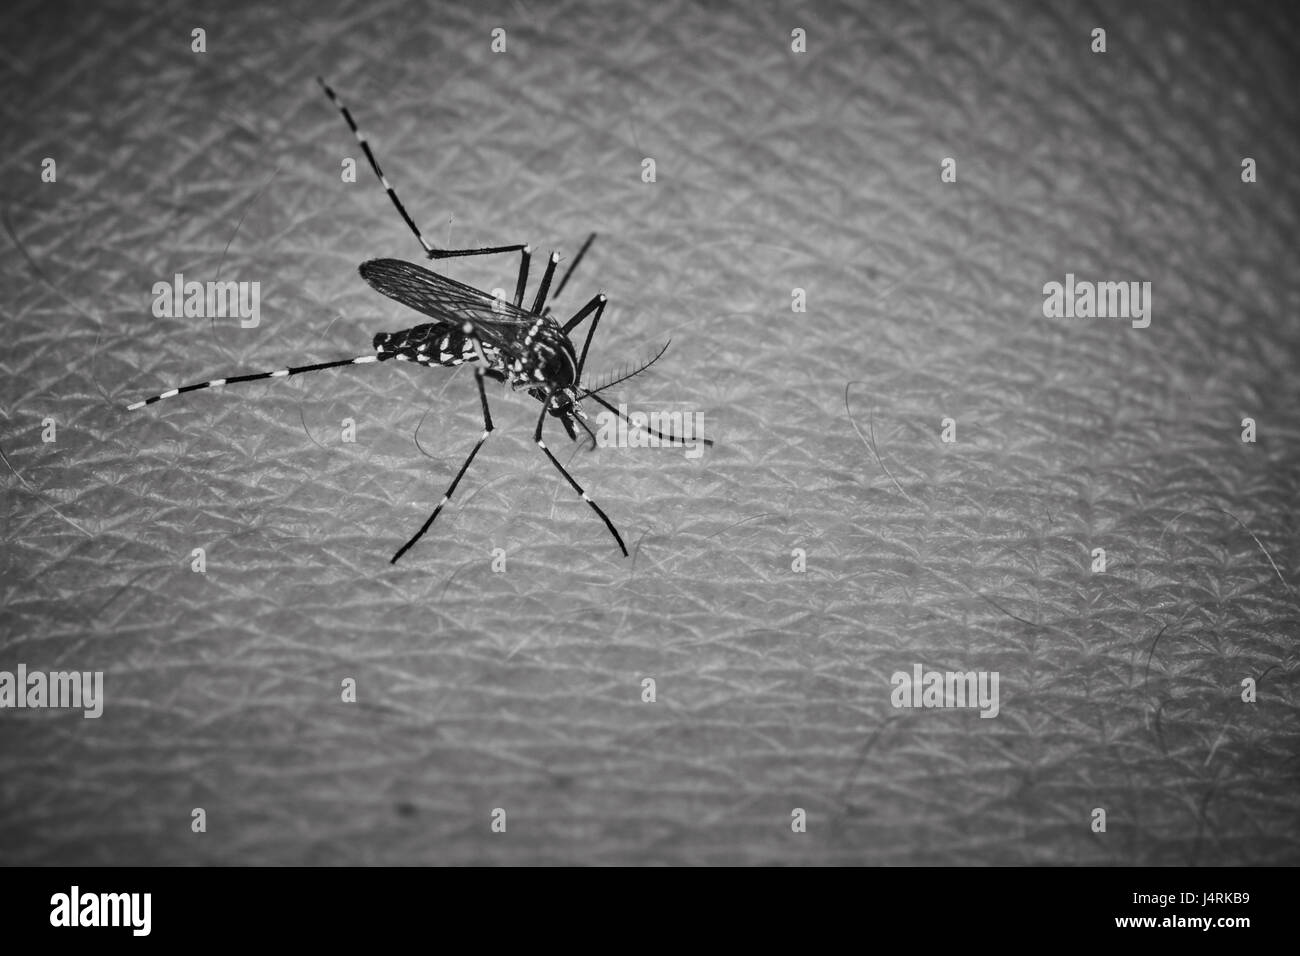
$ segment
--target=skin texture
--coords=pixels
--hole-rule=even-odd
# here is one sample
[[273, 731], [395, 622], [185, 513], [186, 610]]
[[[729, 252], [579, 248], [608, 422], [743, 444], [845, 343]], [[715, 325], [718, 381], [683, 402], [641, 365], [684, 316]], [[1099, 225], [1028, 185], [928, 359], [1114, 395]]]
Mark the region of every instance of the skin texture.
[[[0, 668], [104, 670], [107, 700], [100, 720], [52, 711], [0, 711], [0, 863], [904, 863], [1271, 864], [1300, 862], [1296, 661], [1297, 387], [1295, 20], [1265, 7], [1224, 12], [1186, 5], [876, 5], [820, 3], [806, 10], [666, 4], [625, 15], [596, 4], [464, 6], [433, 16], [391, 5], [214, 14], [201, 22], [86, 11], [73, 22], [7, 10], [4, 125], [4, 347]], [[433, 531], [394, 568], [387, 559], [427, 516], [483, 427], [472, 374], [379, 364], [189, 395], [128, 414], [125, 403], [192, 380], [363, 354], [374, 335], [420, 321], [367, 289], [355, 271], [362, 260], [420, 252], [312, 77], [322, 72], [352, 108], [417, 222], [440, 246], [533, 242], [537, 259], [602, 234], [555, 308], [563, 315], [603, 289], [611, 298], [590, 361], [598, 372], [674, 344], [654, 369], [606, 395], [641, 407], [699, 409], [717, 446], [697, 461], [668, 449], [577, 450], [550, 421], [547, 441], [624, 533], [630, 560], [531, 442], [536, 403], [492, 386], [493, 434]], [[261, 324], [153, 317], [150, 287], [175, 275], [261, 282]], [[889, 678], [914, 666], [1000, 673], [1000, 714], [892, 708]], [[1043, 284], [1079, 277], [1153, 283], [1152, 324], [1043, 317]], [[513, 289], [515, 258], [441, 264], [461, 282]], [[191, 27], [207, 28], [207, 54], [189, 52]], [[44, 156], [58, 160], [58, 183], [38, 182]], [[1109, 30], [1104, 56], [1088, 49], [1095, 26]], [[345, 156], [358, 160], [356, 184], [339, 181]], [[1240, 181], [1244, 156], [1257, 160], [1259, 182]], [[793, 28], [807, 30], [808, 53], [790, 51]], [[956, 159], [957, 183], [940, 182], [943, 158]], [[1243, 678], [1258, 680], [1257, 702], [1241, 702]], [[507, 832], [490, 832], [492, 809], [506, 809]], [[507, 52], [489, 51], [496, 26], [507, 29]], [[807, 833], [791, 832], [793, 808], [807, 810]]]

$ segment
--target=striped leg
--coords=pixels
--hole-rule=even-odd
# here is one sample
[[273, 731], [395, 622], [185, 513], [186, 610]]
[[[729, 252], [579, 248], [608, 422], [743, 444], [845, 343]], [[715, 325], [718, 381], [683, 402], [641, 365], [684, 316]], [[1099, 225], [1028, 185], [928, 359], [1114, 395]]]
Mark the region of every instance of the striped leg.
[[384, 175], [368, 142], [363, 135], [348, 109], [321, 77], [316, 78], [330, 100], [340, 112], [360, 145], [372, 169], [386, 190], [391, 201], [430, 259], [437, 259], [519, 252], [523, 253], [525, 262], [521, 267], [521, 278], [527, 275], [528, 246], [523, 244], [455, 250], [439, 250], [429, 244], [410, 215], [404, 207], [395, 190]]
[[484, 431], [435, 509], [416, 534], [399, 549], [391, 559], [389, 563], [395, 563], [425, 535], [451, 497], [479, 450], [493, 430], [493, 425], [485, 392], [483, 368], [475, 367], [475, 373], [484, 421]]
[[143, 400], [128, 405], [127, 410], [132, 411], [140, 408], [177, 395], [207, 388], [214, 388], [232, 384], [274, 378], [282, 378], [304, 373], [351, 365], [371, 364], [395, 357], [400, 359], [405, 356], [368, 354], [353, 358], [295, 367], [289, 367], [276, 370], [221, 378], [171, 389]]
[[542, 413], [538, 420], [534, 437], [535, 442], [546, 455], [554, 466], [583, 500], [587, 502], [604, 523], [618, 544], [624, 557], [628, 557], [628, 552], [619, 533], [603, 510], [596, 504], [556, 458], [543, 441], [542, 434], [543, 427], [550, 404], [550, 394], [543, 406]]

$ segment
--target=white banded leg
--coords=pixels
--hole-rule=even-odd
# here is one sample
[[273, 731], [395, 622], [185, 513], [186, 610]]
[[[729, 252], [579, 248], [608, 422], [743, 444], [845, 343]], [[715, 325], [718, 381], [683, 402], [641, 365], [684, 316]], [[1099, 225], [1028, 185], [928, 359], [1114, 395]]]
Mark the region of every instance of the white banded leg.
[[391, 559], [389, 563], [395, 563], [425, 535], [453, 494], [478, 452], [493, 430], [493, 425], [486, 397], [483, 368], [475, 367], [475, 373], [484, 421], [484, 431], [435, 509], [416, 534], [399, 549]]
[[330, 86], [321, 77], [316, 78], [330, 100], [340, 112], [360, 145], [373, 171], [385, 189], [390, 199], [410, 230], [420, 243], [426, 256], [431, 259], [437, 259], [519, 252], [523, 253], [524, 261], [521, 265], [520, 280], [521, 285], [527, 273], [527, 246], [522, 244], [455, 250], [439, 250], [427, 242], [413, 219], [402, 204], [395, 190], [384, 174], [368, 142], [361, 132], [350, 112]]
[[588, 495], [557, 459], [546, 445], [542, 437], [543, 426], [550, 406], [550, 395], [549, 392], [536, 426], [534, 438], [536, 444], [546, 455], [554, 466], [583, 500], [587, 502], [604, 523], [616, 541], [622, 552], [624, 557], [628, 557], [628, 552], [619, 533], [606, 514]]
[[168, 398], [182, 394], [207, 388], [216, 388], [231, 384], [274, 378], [282, 378], [303, 373], [344, 366], [377, 363], [393, 356], [370, 354], [353, 358], [274, 370], [215, 379], [171, 389], [143, 400], [128, 405], [127, 410], [132, 411]]

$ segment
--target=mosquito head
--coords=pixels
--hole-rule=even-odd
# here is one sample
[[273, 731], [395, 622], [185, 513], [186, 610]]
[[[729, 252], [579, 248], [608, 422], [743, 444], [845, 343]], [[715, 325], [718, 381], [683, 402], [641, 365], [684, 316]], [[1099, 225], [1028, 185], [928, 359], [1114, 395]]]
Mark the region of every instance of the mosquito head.
[[529, 394], [540, 402], [545, 404], [550, 415], [558, 418], [571, 440], [576, 440], [575, 422], [580, 424], [586, 419], [586, 415], [578, 405], [578, 396], [575, 388], [567, 387], [549, 394], [541, 388], [530, 389]]

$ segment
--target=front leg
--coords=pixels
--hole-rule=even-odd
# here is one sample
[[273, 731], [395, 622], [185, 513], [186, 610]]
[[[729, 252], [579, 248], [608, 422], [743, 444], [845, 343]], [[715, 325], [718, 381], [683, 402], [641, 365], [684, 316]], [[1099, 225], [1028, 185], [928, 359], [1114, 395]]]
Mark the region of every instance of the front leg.
[[596, 504], [556, 458], [546, 445], [542, 437], [543, 427], [550, 405], [551, 393], [547, 393], [545, 401], [535, 429], [534, 439], [536, 444], [546, 455], [554, 466], [571, 486], [590, 506], [600, 518], [613, 536], [625, 557], [629, 556], [628, 552], [619, 533], [603, 510]]
[[475, 372], [484, 423], [484, 430], [455, 477], [430, 516], [412, 538], [407, 541], [391, 558], [390, 563], [395, 563], [425, 535], [453, 494], [478, 452], [493, 430], [493, 425], [485, 392], [483, 369], [475, 367]]

